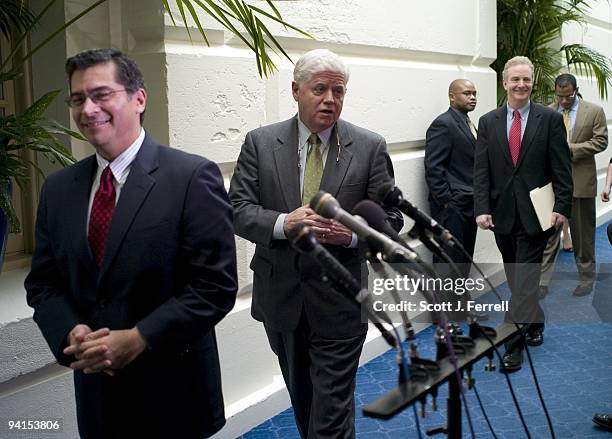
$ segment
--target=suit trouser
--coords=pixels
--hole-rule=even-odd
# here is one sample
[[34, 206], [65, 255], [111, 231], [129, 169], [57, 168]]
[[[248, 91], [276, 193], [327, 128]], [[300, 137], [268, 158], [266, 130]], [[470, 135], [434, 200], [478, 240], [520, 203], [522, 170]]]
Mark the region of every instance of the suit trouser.
[[[467, 215], [451, 206], [438, 209], [431, 205], [432, 215], [444, 228], [448, 229], [455, 238], [461, 243], [468, 254], [473, 257], [477, 232], [477, 225], [472, 215]], [[463, 276], [468, 278], [469, 274], [471, 261], [460, 249], [456, 247], [445, 247], [444, 250], [452, 261], [458, 264]], [[434, 255], [433, 260], [434, 263], [443, 262], [440, 258]]]
[[[543, 254], [551, 232], [543, 232], [536, 235], [528, 235], [517, 215], [513, 228], [509, 234], [504, 235], [495, 233], [495, 239], [503, 259], [506, 276], [511, 294], [508, 311], [503, 319], [507, 322], [525, 324], [522, 333], [527, 333], [530, 329], [544, 328], [544, 314], [538, 299], [538, 288]], [[523, 340], [521, 336], [506, 344], [507, 350], [523, 347]]]
[[[432, 216], [460, 242], [468, 254], [473, 257], [477, 232], [477, 225], [472, 214], [467, 215], [460, 210], [448, 204], [447, 208], [430, 203]], [[441, 246], [451, 260], [456, 264], [460, 275], [466, 279], [470, 277], [471, 261], [457, 246], [450, 247], [446, 246]], [[459, 296], [453, 292], [444, 293], [437, 293], [443, 303], [452, 303], [452, 309], [456, 310], [456, 304], [459, 300], [464, 302], [463, 309], [467, 308], [465, 301], [472, 299], [469, 293]], [[433, 259], [436, 270], [442, 278], [457, 278], [456, 274], [452, 272], [451, 267], [441, 258], [434, 254]], [[468, 313], [464, 312], [450, 311], [449, 318], [454, 321], [462, 321], [466, 319]], [[471, 205], [470, 210], [474, 211]]]
[[[573, 198], [571, 216], [569, 220], [570, 230], [574, 255], [579, 275], [579, 284], [585, 286], [592, 286], [595, 276], [595, 231], [596, 219], [595, 198]], [[560, 240], [561, 228], [558, 228], [553, 236], [551, 236], [545, 250], [542, 264], [540, 285], [549, 286], [551, 281], [557, 256], [560, 248]]]
[[289, 392], [298, 429], [302, 438], [344, 438], [349, 439], [355, 437], [355, 415], [354, 392], [359, 359], [366, 334], [345, 338], [327, 338], [314, 333], [310, 327], [304, 310], [299, 323], [294, 331], [280, 332], [265, 328], [272, 349], [278, 358], [282, 373]]

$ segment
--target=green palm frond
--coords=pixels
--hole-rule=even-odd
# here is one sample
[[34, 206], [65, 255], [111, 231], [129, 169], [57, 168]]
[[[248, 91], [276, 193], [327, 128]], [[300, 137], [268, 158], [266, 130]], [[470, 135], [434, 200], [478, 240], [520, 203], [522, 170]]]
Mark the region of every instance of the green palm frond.
[[21, 151], [27, 150], [42, 154], [52, 163], [57, 163], [64, 166], [74, 163], [75, 159], [55, 135], [66, 134], [83, 140], [82, 136], [66, 128], [54, 121], [48, 120], [44, 117], [44, 113], [59, 91], [55, 90], [47, 93], [22, 112], [18, 114], [0, 117], [0, 201], [5, 200], [0, 207], [8, 219], [12, 233], [18, 231], [20, 227], [6, 191], [6, 181], [11, 178], [23, 189], [28, 177], [30, 167], [42, 176], [44, 174], [34, 161], [28, 159]]
[[33, 13], [27, 7], [25, 0], [3, 0], [0, 3], [0, 33], [2, 33], [6, 39], [9, 39], [12, 31], [24, 32], [33, 27], [35, 18]]
[[9, 193], [9, 183], [7, 180], [1, 181], [0, 179], [0, 211], [2, 211], [7, 218], [9, 226], [9, 233], [20, 233], [20, 226], [16, 212], [12, 203], [12, 200]]
[[[8, 218], [12, 233], [19, 230], [19, 223], [7, 189], [9, 178], [23, 188], [31, 168], [42, 175], [42, 170], [22, 152], [29, 151], [41, 154], [53, 163], [58, 163], [65, 166], [74, 162], [74, 158], [56, 136], [65, 135], [84, 140], [80, 134], [44, 117], [45, 112], [59, 92], [54, 90], [44, 95], [20, 114], [0, 117], [0, 208]], [[270, 12], [240, 0], [175, 0], [185, 27], [191, 39], [188, 18], [192, 19], [205, 42], [209, 44], [198, 13], [198, 9], [211, 17], [243, 41], [246, 46], [255, 53], [259, 75], [265, 77], [277, 68], [270, 56], [270, 51], [281, 54], [290, 60], [288, 55], [266, 26], [264, 20], [278, 23], [311, 39], [309, 34], [284, 21], [271, 0], [266, 0]], [[21, 56], [21, 50], [34, 28], [58, 1], [48, 0], [37, 14], [32, 13], [26, 0], [0, 0], [0, 31], [11, 43], [12, 51], [0, 61], [0, 82], [17, 79], [22, 75], [21, 70], [25, 62], [66, 28], [108, 0], [97, 0], [43, 39], [40, 43]], [[160, 0], [173, 22], [174, 21], [168, 0]]]
[[599, 94], [603, 99], [607, 99], [607, 84], [612, 85], [612, 67], [609, 58], [596, 51], [584, 46], [580, 44], [563, 45], [561, 49], [565, 56], [565, 60], [569, 70], [574, 68], [578, 74], [586, 76], [590, 79], [595, 79], [597, 84]]
[[5, 70], [10, 63], [15, 60], [16, 55], [22, 45], [30, 34], [34, 27], [50, 9], [57, 0], [50, 0], [34, 18], [32, 24], [23, 31], [18, 39], [12, 42], [13, 49], [9, 54], [6, 59], [0, 61], [0, 74], [17, 75], [20, 71], [22, 65], [26, 61], [58, 35], [74, 23], [97, 7], [108, 0], [99, 0], [86, 8], [70, 20], [65, 23], [41, 41], [38, 45], [27, 52], [23, 58], [20, 58], [11, 70], [7, 72]]
[[578, 44], [569, 45], [558, 48], [560, 44], [562, 25], [572, 23], [584, 24], [590, 6], [587, 0], [497, 0], [497, 59], [491, 66], [498, 74], [498, 104], [504, 104], [506, 98], [502, 83], [502, 73], [504, 65], [510, 58], [518, 55], [527, 56], [535, 66], [532, 99], [544, 103], [551, 102], [553, 97], [554, 80], [565, 65], [570, 69], [573, 65], [576, 71], [596, 80], [600, 97], [607, 98], [607, 86], [612, 76], [609, 60], [598, 52]]
[[[255, 53], [259, 75], [264, 78], [277, 69], [270, 55], [270, 51], [281, 54], [291, 61], [289, 56], [263, 22], [262, 18], [276, 22], [309, 38], [313, 38], [311, 35], [283, 20], [280, 13], [271, 0], [265, 0], [272, 12], [268, 12], [258, 7], [241, 0], [175, 0], [180, 15], [191, 39], [191, 35], [187, 21], [187, 16], [191, 17], [207, 45], [209, 43], [199, 18], [197, 8], [206, 13], [221, 25], [239, 38], [249, 49]], [[168, 0], [161, 0], [173, 23], [175, 22]], [[239, 27], [243, 27], [243, 31], [239, 31]]]

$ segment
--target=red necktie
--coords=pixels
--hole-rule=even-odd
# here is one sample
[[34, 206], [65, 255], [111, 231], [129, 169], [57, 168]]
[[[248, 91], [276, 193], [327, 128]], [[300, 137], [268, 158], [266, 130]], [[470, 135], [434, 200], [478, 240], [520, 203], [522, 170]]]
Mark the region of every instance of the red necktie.
[[514, 166], [516, 166], [520, 152], [521, 146], [521, 121], [520, 114], [518, 110], [514, 110], [513, 114], [514, 116], [513, 122], [510, 129], [509, 138], [509, 148], [513, 163]]
[[97, 265], [100, 267], [104, 253], [105, 244], [115, 205], [115, 189], [112, 182], [113, 176], [109, 165], [103, 171], [100, 181], [100, 185], [94, 197], [90, 215], [88, 234], [88, 239]]

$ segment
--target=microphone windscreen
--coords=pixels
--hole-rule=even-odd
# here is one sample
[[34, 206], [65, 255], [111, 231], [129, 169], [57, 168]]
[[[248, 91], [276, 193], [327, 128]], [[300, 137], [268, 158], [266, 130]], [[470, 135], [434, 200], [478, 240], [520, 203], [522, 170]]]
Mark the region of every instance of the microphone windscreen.
[[361, 217], [373, 228], [379, 231], [384, 231], [387, 218], [387, 214], [381, 207], [371, 200], [362, 200], [353, 207], [352, 214], [357, 215]]
[[395, 241], [406, 247], [406, 244], [400, 237], [396, 230], [392, 227], [388, 221], [388, 214], [377, 204], [370, 200], [363, 200], [354, 206], [352, 213], [361, 217], [374, 229], [390, 237]]
[[394, 188], [394, 185], [391, 183], [385, 183], [378, 189], [377, 193], [377, 197], [379, 202], [383, 204], [387, 205], [387, 198]]
[[316, 245], [316, 239], [310, 230], [310, 228], [302, 223], [297, 223], [290, 229], [287, 236], [289, 240], [295, 248], [299, 251], [306, 253], [313, 251]]
[[334, 218], [339, 208], [339, 204], [335, 198], [328, 193], [324, 191], [319, 191], [311, 200], [309, 205], [316, 213], [323, 217], [328, 218]]

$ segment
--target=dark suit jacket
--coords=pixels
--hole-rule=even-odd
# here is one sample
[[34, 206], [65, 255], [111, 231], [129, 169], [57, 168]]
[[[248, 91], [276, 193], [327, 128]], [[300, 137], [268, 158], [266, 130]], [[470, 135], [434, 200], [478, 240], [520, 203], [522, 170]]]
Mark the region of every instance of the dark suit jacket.
[[217, 165], [203, 158], [159, 145], [147, 134], [123, 187], [113, 216], [101, 269], [95, 264], [86, 236], [88, 202], [97, 164], [94, 155], [49, 176], [42, 189], [36, 225], [36, 244], [31, 271], [25, 282], [28, 302], [34, 309], [34, 318], [60, 364], [67, 365], [73, 360], [62, 353], [68, 333], [76, 324], [83, 323], [93, 328], [127, 329], [137, 325], [149, 348], [113, 377], [75, 372], [75, 388], [80, 433], [87, 438], [144, 437], [201, 437], [214, 433], [225, 423], [218, 358], [214, 327], [233, 306], [237, 289], [235, 251], [231, 208]]
[[429, 189], [429, 200], [432, 207], [432, 213], [448, 203], [464, 214], [471, 217], [473, 213], [473, 189], [474, 149], [476, 140], [472, 134], [466, 122], [454, 109], [450, 108], [438, 117], [431, 124], [426, 133], [426, 144], [424, 164], [426, 181]]
[[546, 185], [552, 181], [555, 198], [553, 211], [569, 217], [571, 209], [572, 190], [571, 163], [562, 116], [549, 108], [532, 102], [516, 168], [512, 163], [507, 136], [507, 109], [505, 105], [488, 113], [480, 118], [476, 146], [474, 170], [474, 186], [475, 216], [491, 214], [495, 226], [494, 233], [509, 234], [513, 226], [517, 214], [528, 235], [533, 235], [543, 232], [530, 199], [529, 193], [532, 189]]
[[[301, 256], [291, 246], [288, 240], [272, 240], [273, 227], [280, 213], [289, 213], [302, 205], [299, 180], [297, 144], [298, 140], [297, 117], [285, 121], [257, 129], [248, 133], [241, 151], [231, 183], [229, 195], [235, 209], [235, 225], [237, 234], [257, 244], [250, 267], [254, 271], [252, 316], [275, 331], [291, 331], [297, 326], [303, 307], [309, 319], [309, 325], [320, 335], [330, 337], [347, 337], [364, 333], [368, 327], [362, 322], [359, 306], [322, 282], [320, 266], [308, 256]], [[386, 150], [386, 142], [381, 136], [339, 119], [336, 125], [338, 137], [333, 133], [320, 188], [334, 196], [345, 210], [350, 212], [356, 203], [364, 199], [376, 199], [378, 188], [384, 183], [392, 181], [392, 165]], [[359, 280], [362, 260], [358, 250], [337, 246], [328, 246], [328, 250]], [[403, 223], [401, 212], [389, 209], [392, 223], [399, 231]]]

